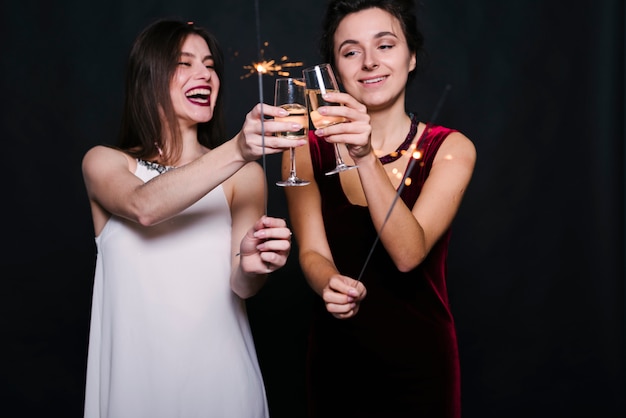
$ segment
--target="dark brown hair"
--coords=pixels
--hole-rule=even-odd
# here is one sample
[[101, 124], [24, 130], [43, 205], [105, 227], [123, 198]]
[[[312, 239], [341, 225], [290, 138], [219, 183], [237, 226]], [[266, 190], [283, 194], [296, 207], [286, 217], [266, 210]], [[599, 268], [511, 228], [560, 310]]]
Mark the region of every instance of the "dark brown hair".
[[[168, 19], [163, 19], [153, 23], [143, 30], [136, 39], [131, 48], [126, 69], [125, 99], [118, 142], [117, 146], [136, 158], [149, 158], [159, 154], [159, 148], [163, 153], [160, 163], [168, 163], [177, 159], [181, 153], [180, 132], [170, 96], [170, 83], [175, 73], [180, 57], [182, 46], [189, 35], [200, 35], [206, 42], [213, 56], [215, 71], [220, 80], [223, 80], [224, 68], [223, 54], [215, 37], [206, 30], [190, 22]], [[212, 149], [225, 141], [225, 126], [222, 101], [223, 94], [219, 94], [212, 120], [198, 124], [198, 142]], [[169, 129], [172, 140], [167, 145], [163, 144], [161, 136], [164, 129]], [[161, 111], [165, 122], [161, 118]]]
[[413, 0], [330, 0], [327, 5], [325, 17], [323, 23], [319, 52], [323, 60], [335, 66], [334, 45], [334, 35], [341, 21], [349, 14], [372, 8], [378, 8], [387, 12], [399, 20], [410, 52], [415, 53], [417, 60], [417, 65], [415, 69], [408, 74], [408, 82], [414, 78], [418, 68], [423, 64], [426, 53], [423, 47], [424, 41], [424, 37], [418, 27], [414, 4]]

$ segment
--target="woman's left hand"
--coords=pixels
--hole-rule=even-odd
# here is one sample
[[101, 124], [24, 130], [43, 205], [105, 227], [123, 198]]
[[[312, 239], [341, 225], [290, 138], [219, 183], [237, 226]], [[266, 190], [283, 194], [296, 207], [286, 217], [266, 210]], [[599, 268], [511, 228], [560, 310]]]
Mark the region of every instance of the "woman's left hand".
[[291, 248], [291, 240], [292, 234], [284, 219], [262, 216], [246, 234], [242, 240], [240, 246], [240, 265], [243, 272], [249, 274], [265, 274], [270, 273], [285, 265], [288, 256]]
[[346, 122], [328, 126], [322, 129], [315, 130], [316, 135], [323, 138], [327, 141], [333, 143], [344, 143], [347, 147], [350, 154], [353, 159], [357, 159], [363, 157], [373, 151], [370, 142], [371, 133], [370, 116], [368, 115], [366, 106], [359, 102], [350, 95], [346, 93], [328, 93], [323, 97], [328, 101], [342, 104], [344, 106], [323, 106], [318, 108], [318, 112], [325, 116], [340, 116], [346, 119]]

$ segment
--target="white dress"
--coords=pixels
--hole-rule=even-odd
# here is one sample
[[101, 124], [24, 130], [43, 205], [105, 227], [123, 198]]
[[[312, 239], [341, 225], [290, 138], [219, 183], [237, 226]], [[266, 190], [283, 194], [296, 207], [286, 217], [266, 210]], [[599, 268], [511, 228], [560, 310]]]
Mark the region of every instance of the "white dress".
[[[266, 395], [244, 303], [230, 288], [229, 281], [231, 266], [231, 214], [221, 185], [174, 218], [152, 227], [145, 227], [115, 216], [110, 218], [99, 236], [95, 238], [98, 252], [95, 270], [85, 397], [85, 418], [190, 418], [194, 417], [241, 418], [268, 417]], [[160, 173], [154, 169], [162, 167], [139, 162], [135, 174], [145, 182]]]

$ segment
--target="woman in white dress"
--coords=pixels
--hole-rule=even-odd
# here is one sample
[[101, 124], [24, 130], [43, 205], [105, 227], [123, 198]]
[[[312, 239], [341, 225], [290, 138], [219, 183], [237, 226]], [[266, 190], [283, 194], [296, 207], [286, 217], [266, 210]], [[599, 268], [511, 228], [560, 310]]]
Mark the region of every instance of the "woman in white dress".
[[264, 154], [280, 153], [289, 147], [305, 145], [307, 140], [295, 141], [272, 136], [275, 131], [298, 130], [300, 125], [264, 120], [265, 139], [261, 137], [263, 117], [285, 116], [281, 108], [259, 104], [248, 113], [241, 131], [229, 141], [225, 136], [220, 91], [223, 68], [222, 53], [213, 35], [189, 22], [162, 19], [148, 26], [137, 38], [131, 50], [127, 70], [125, 104], [117, 147], [95, 146], [85, 154], [82, 167], [93, 220], [97, 250], [85, 396], [85, 418], [268, 417], [265, 392], [243, 300], [256, 294], [266, 281], [267, 275], [284, 265], [291, 249], [291, 233], [284, 220], [264, 216], [265, 176], [257, 160]]

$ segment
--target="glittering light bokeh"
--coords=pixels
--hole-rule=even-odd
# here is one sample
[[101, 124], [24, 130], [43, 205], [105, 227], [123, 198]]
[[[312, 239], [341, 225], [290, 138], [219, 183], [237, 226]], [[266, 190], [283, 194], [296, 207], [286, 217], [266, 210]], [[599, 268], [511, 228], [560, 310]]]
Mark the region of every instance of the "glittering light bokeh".
[[[270, 76], [277, 75], [287, 77], [291, 75], [288, 68], [301, 67], [304, 62], [290, 62], [288, 56], [282, 56], [278, 62], [274, 59], [266, 60], [264, 59], [259, 62], [254, 62], [250, 65], [243, 66], [248, 72], [240, 77], [240, 79], [248, 78], [249, 77], [256, 73], [266, 74]], [[268, 41], [263, 44], [266, 48], [268, 45]], [[261, 50], [261, 57], [263, 57], [264, 50]]]

